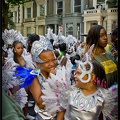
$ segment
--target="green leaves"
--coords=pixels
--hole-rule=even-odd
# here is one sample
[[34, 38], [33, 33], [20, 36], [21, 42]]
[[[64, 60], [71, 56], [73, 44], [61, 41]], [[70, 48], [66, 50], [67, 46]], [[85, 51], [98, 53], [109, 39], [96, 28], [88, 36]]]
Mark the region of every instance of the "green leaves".
[[23, 4], [27, 1], [29, 0], [3, 0], [2, 3], [2, 21], [3, 19], [2, 28], [3, 32], [5, 28], [6, 30], [8, 27], [8, 23], [10, 27], [11, 26], [14, 26], [14, 23], [11, 18], [12, 18], [12, 13], [10, 13], [9, 9], [10, 5], [11, 7], [17, 5]]
[[14, 5], [23, 4], [27, 1], [25, 0], [5, 0], [5, 3], [8, 3], [12, 5], [13, 4]]

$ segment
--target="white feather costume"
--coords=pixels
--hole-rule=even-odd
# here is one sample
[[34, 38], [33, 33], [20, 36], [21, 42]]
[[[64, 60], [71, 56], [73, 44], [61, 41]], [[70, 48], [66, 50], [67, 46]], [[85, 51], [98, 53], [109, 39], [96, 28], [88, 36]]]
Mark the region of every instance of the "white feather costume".
[[[16, 78], [12, 76], [15, 72], [16, 67], [19, 66], [19, 65], [15, 63], [12, 59], [9, 59], [5, 65], [3, 66], [2, 71], [2, 87], [5, 92], [7, 92], [9, 89], [15, 87], [13, 86], [17, 86], [20, 85], [20, 81]], [[22, 89], [17, 90], [19, 91], [13, 92], [13, 98], [17, 103], [18, 101], [19, 106], [20, 104], [21, 109], [24, 107], [27, 102], [27, 94], [24, 88], [20, 88]]]
[[[56, 113], [57, 111], [61, 111], [62, 109], [66, 109], [65, 120], [75, 120], [73, 119], [82, 120], [98, 120], [101, 112], [103, 113], [104, 120], [106, 120], [106, 118], [113, 120], [117, 117], [118, 111], [116, 108], [118, 104], [117, 102], [118, 94], [117, 85], [108, 89], [106, 89], [102, 87], [97, 87], [97, 91], [91, 95], [85, 96], [81, 89], [75, 87], [71, 87], [70, 82], [70, 72], [63, 67], [61, 69], [57, 69], [57, 71], [56, 75], [51, 74], [51, 78], [48, 78], [47, 82], [43, 84], [43, 85], [45, 89], [41, 91], [45, 94], [42, 97], [46, 110], [52, 114], [52, 113]], [[89, 75], [92, 71], [93, 68], [91, 62], [90, 64], [90, 59], [89, 57], [94, 46], [94, 44], [90, 49], [88, 53], [83, 57], [84, 62], [80, 61], [79, 63], [78, 61], [78, 67], [83, 70], [83, 74], [79, 75], [80, 79], [86, 74], [88, 74]], [[91, 68], [90, 70], [85, 70], [85, 64], [89, 64]], [[89, 77], [88, 80], [85, 81], [89, 82], [90, 81]], [[115, 87], [117, 88], [113, 90], [112, 88], [116, 88]], [[83, 80], [79, 80], [82, 82], [83, 82]]]
[[[13, 30], [15, 29], [8, 30], [6, 28], [2, 34], [2, 38], [4, 41], [6, 48], [7, 49], [9, 50], [5, 51], [8, 52], [8, 55], [5, 59], [5, 63], [2, 69], [2, 87], [7, 93], [7, 90], [14, 87], [15, 86], [20, 86], [20, 81], [16, 78], [12, 76], [15, 72], [17, 66], [19, 66], [19, 64], [15, 63], [16, 62], [12, 59], [14, 58], [13, 47], [12, 49], [10, 48], [8, 49], [8, 46], [9, 44], [12, 45], [14, 41], [18, 41], [22, 42], [24, 46], [26, 46], [26, 42], [25, 42], [24, 38], [20, 32], [21, 31]], [[13, 98], [17, 101], [21, 108], [23, 108], [27, 102], [27, 94], [24, 88], [20, 88], [18, 91], [14, 92], [13, 93]], [[31, 55], [28, 53], [27, 52], [25, 48], [24, 49], [24, 50], [22, 54], [23, 59], [24, 57], [25, 62], [25, 66], [29, 68], [33, 68], [34, 69], [35, 67], [34, 63], [33, 63]]]
[[[44, 95], [43, 94], [42, 98], [44, 102], [42, 103], [46, 106], [46, 110], [48, 111], [48, 113], [52, 114], [57, 112], [58, 111], [62, 111], [63, 109], [63, 107], [61, 107], [62, 102], [60, 98], [61, 94], [62, 96], [63, 91], [70, 89], [69, 87], [71, 86], [70, 76], [71, 72], [71, 70], [65, 69], [64, 65], [61, 69], [60, 66], [58, 70], [57, 68], [57, 72], [56, 75], [52, 74], [52, 73], [50, 74], [51, 78], [49, 78], [48, 77], [47, 82], [43, 83], [43, 87], [46, 89], [42, 90], [42, 91]], [[66, 97], [64, 96], [66, 98], [67, 98], [67, 94]]]

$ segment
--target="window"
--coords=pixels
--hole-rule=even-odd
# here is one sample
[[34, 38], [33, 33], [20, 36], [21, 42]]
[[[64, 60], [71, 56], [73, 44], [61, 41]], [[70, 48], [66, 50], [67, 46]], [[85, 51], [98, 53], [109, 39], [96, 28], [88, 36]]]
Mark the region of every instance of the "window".
[[66, 24], [66, 36], [71, 35], [73, 35], [73, 23], [70, 23]]
[[27, 27], [27, 35], [28, 37], [31, 33], [31, 27]]
[[96, 21], [95, 23], [91, 23], [91, 27], [95, 25], [99, 25], [98, 24]]
[[113, 21], [112, 24], [112, 29], [113, 31], [116, 27], [117, 29], [117, 21]]
[[57, 2], [57, 13], [58, 15], [62, 15], [63, 11], [63, 2], [61, 1], [62, 2]]
[[105, 2], [105, 0], [97, 0], [97, 2]]
[[81, 13], [81, 0], [74, 0], [74, 12], [77, 12]]
[[45, 5], [40, 5], [40, 16], [44, 16], [45, 14]]
[[15, 22], [17, 22], [17, 11], [15, 11]]
[[47, 15], [50, 15], [50, 4], [49, 0], [47, 0]]
[[80, 40], [80, 23], [77, 23], [77, 39]]
[[31, 18], [31, 8], [27, 8], [27, 18]]

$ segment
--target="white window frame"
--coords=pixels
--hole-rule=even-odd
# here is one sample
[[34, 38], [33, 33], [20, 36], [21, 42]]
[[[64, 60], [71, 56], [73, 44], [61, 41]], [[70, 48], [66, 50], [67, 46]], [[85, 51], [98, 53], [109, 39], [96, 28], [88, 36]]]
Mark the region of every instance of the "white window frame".
[[[62, 13], [60, 15], [63, 14], [63, 5], [63, 1], [57, 1], [56, 4], [56, 14], [59, 15], [59, 14], [58, 13], [58, 9], [61, 10], [62, 10]], [[62, 2], [62, 8], [58, 8], [58, 2], [59, 3]]]
[[[73, 35], [73, 30], [67, 30], [67, 25], [72, 26], [73, 29], [73, 23], [66, 23], [65, 26], [65, 32], [66, 36], [71, 35]], [[69, 34], [69, 32], [72, 32], [72, 34]]]
[[[73, 8], [74, 13], [76, 13], [75, 11], [75, 7], [79, 7], [80, 6], [80, 12], [77, 12], [77, 13], [81, 13], [81, 2], [80, 2], [80, 5], [77, 5], [76, 6], [74, 5], [75, 4], [75, 0], [74, 0], [73, 5], [74, 7]], [[82, 1], [80, 0], [80, 1]]]
[[[27, 18], [30, 18], [32, 17], [31, 11], [32, 11], [31, 7], [28, 7], [27, 10]], [[30, 9], [30, 13], [29, 12], [28, 14], [28, 9]], [[30, 14], [30, 17], [28, 15]]]
[[31, 27], [27, 27], [26, 29], [27, 33], [27, 36], [31, 34]]
[[[41, 16], [45, 16], [45, 4], [41, 4], [40, 6], [39, 4], [39, 11], [40, 11], [39, 15]], [[44, 11], [43, 15], [41, 15], [41, 6], [44, 6]]]

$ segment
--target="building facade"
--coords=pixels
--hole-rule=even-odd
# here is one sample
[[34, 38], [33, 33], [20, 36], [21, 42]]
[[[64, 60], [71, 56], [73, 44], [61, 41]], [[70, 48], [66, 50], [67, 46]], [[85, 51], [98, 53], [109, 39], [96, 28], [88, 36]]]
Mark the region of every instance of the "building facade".
[[83, 40], [85, 38], [80, 34], [87, 34], [88, 31], [92, 25], [103, 25], [107, 31], [108, 35], [116, 26], [117, 28], [118, 18], [118, 13], [117, 4], [115, 5], [111, 5], [111, 3], [107, 0], [30, 0], [23, 5], [15, 6], [11, 8], [10, 9], [13, 14], [13, 22], [15, 22], [15, 29], [19, 30], [25, 37], [29, 35], [30, 34], [34, 33], [42, 35], [45, 35], [47, 31], [47, 28], [50, 27], [53, 29], [53, 33], [59, 34], [58, 33], [58, 29], [60, 28], [62, 29], [62, 33], [66, 36], [70, 34], [74, 36], [79, 40]]

